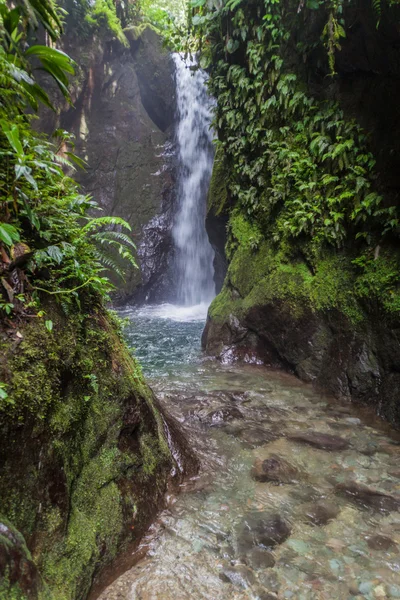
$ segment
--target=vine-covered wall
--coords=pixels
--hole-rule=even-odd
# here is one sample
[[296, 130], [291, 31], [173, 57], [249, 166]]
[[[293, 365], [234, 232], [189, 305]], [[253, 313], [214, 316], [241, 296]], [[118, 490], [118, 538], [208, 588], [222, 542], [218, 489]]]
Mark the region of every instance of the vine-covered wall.
[[[345, 385], [329, 382], [330, 390], [379, 403], [380, 385], [360, 391], [347, 372], [360, 359], [362, 342], [373, 358], [363, 366], [379, 380], [398, 367], [399, 344], [393, 341], [391, 357], [381, 363], [381, 351], [368, 326], [377, 319], [390, 335], [397, 329], [400, 305], [400, 276], [398, 183], [398, 108], [395, 91], [400, 92], [398, 7], [383, 3], [362, 3], [357, 1], [307, 2], [270, 0], [245, 2], [231, 0], [223, 3], [199, 3], [195, 19], [202, 45], [202, 65], [210, 69], [210, 90], [217, 100], [215, 123], [218, 133], [218, 156], [228, 174], [225, 187], [220, 180], [221, 164], [215, 165], [210, 205], [230, 214], [226, 248], [229, 266], [224, 288], [212, 305], [203, 343], [211, 353], [220, 354], [233, 343], [241, 357], [264, 354], [266, 362], [281, 362], [308, 380], [326, 381], [323, 363], [328, 355], [337, 362], [340, 357], [332, 351], [335, 324], [346, 332], [344, 346], [348, 349], [357, 337], [358, 342], [338, 369], [341, 379], [350, 381]], [[291, 353], [290, 345], [303, 351]], [[392, 410], [388, 418], [397, 419]]]

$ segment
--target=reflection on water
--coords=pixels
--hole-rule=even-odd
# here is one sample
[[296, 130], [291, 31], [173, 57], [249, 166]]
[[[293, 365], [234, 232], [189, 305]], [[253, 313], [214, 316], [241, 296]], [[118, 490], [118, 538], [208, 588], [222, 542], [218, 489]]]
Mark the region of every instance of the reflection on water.
[[204, 322], [188, 319], [166, 318], [166, 307], [135, 312], [124, 311], [132, 320], [127, 332], [129, 341], [136, 349], [151, 383], [165, 407], [179, 420], [202, 464], [199, 476], [184, 485], [184, 491], [161, 515], [142, 545], [147, 548], [147, 556], [112, 584], [101, 596], [102, 600], [268, 599], [319, 600], [400, 598], [400, 448], [397, 435], [386, 426], [352, 406], [325, 397], [290, 376], [255, 366], [230, 367], [204, 360], [199, 354], [199, 339]]

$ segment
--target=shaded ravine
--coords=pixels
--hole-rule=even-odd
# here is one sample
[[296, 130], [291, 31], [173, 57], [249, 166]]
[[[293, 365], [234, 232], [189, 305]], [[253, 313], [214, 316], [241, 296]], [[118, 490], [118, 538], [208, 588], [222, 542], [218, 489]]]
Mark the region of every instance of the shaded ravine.
[[181, 496], [169, 498], [169, 504], [141, 544], [139, 562], [118, 579], [98, 597], [104, 600], [259, 599], [368, 599], [400, 597], [400, 449], [398, 433], [369, 412], [322, 395], [293, 377], [255, 365], [227, 366], [204, 359], [199, 352], [199, 341], [204, 320], [187, 310], [183, 316], [165, 307], [123, 311], [130, 321], [127, 331], [128, 342], [135, 348], [150, 382], [164, 406], [179, 422], [201, 462], [200, 475], [184, 484]]

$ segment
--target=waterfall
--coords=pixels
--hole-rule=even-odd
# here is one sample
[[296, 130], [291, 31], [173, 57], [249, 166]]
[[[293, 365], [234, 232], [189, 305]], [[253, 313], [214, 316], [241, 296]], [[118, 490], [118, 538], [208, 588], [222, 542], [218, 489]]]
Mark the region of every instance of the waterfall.
[[179, 156], [178, 209], [173, 229], [173, 234], [176, 250], [177, 299], [180, 304], [191, 306], [203, 303], [209, 303], [215, 295], [213, 260], [214, 252], [209, 242], [205, 228], [206, 206], [206, 197], [211, 175], [213, 159], [212, 133], [210, 126], [212, 117], [211, 112], [212, 103], [207, 93], [205, 84], [207, 77], [203, 71], [191, 69], [196, 63], [182, 58], [179, 54], [174, 54], [176, 69], [177, 101], [179, 122], [177, 133]]

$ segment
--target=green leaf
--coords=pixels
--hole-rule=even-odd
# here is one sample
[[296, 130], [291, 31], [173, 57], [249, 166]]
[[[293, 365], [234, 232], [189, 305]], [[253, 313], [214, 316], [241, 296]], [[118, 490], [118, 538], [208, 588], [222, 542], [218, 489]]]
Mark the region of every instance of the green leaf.
[[46, 252], [47, 254], [55, 263], [60, 264], [64, 258], [64, 254], [61, 249], [57, 246], [53, 245], [46, 248]]
[[46, 320], [45, 322], [45, 326], [48, 331], [51, 332], [53, 329], [53, 324], [52, 320]]
[[16, 242], [20, 241], [20, 236], [18, 230], [14, 226], [7, 223], [0, 223], [0, 242], [2, 242], [8, 246], [12, 246]]

